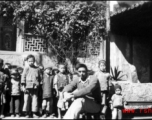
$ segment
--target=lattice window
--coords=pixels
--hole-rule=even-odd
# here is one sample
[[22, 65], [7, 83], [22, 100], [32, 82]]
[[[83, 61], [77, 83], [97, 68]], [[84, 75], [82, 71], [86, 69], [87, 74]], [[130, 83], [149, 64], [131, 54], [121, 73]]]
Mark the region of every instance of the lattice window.
[[30, 36], [26, 36], [25, 39], [26, 37], [25, 42], [25, 47], [24, 51], [31, 51], [42, 52], [46, 52], [47, 49], [45, 40], [42, 39], [42, 38]]

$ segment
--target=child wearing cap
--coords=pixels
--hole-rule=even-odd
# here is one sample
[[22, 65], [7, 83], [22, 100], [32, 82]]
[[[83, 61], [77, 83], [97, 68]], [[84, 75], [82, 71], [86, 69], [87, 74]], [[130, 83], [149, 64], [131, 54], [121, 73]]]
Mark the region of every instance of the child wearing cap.
[[53, 90], [53, 80], [54, 76], [52, 74], [52, 69], [51, 67], [47, 67], [44, 71], [42, 82], [43, 95], [42, 108], [42, 112], [43, 116], [41, 117], [45, 118], [49, 116], [50, 114], [50, 117], [54, 117], [52, 116], [51, 116], [53, 109], [53, 92], [52, 94]]
[[122, 119], [122, 110], [124, 106], [126, 103], [125, 99], [124, 101], [124, 96], [121, 94], [122, 90], [121, 86], [119, 84], [115, 84], [114, 88], [115, 86], [115, 93], [112, 97], [110, 102], [111, 104], [112, 115], [112, 119], [117, 119], [117, 115], [118, 117], [118, 119]]
[[[26, 67], [24, 68], [21, 80], [22, 88], [22, 89], [24, 92], [24, 99], [23, 112], [25, 112], [26, 116], [26, 118], [29, 118], [30, 116], [30, 112], [33, 112], [32, 113], [34, 118], [38, 118], [39, 117], [38, 114], [38, 90], [40, 83], [40, 78], [41, 80], [40, 73], [40, 69], [36, 66], [34, 64], [36, 61], [34, 56], [32, 55], [28, 55], [26, 61], [27, 59], [27, 63], [28, 63]], [[31, 107], [31, 111], [30, 111], [30, 107]]]
[[109, 83], [111, 78], [110, 74], [107, 72], [106, 71], [106, 61], [104, 60], [100, 60], [98, 64], [99, 69], [95, 74], [95, 75], [98, 79], [99, 80], [101, 93], [102, 99], [102, 103], [101, 103], [103, 106], [103, 110], [102, 112], [104, 115], [107, 109], [107, 100], [109, 87]]
[[15, 114], [18, 119], [20, 116], [20, 97], [21, 93], [20, 84], [20, 75], [17, 68], [13, 68], [11, 69], [10, 78], [11, 76], [10, 85], [10, 92], [11, 96], [10, 107], [10, 113], [11, 117], [14, 117]]
[[5, 117], [4, 114], [4, 106], [6, 102], [6, 100], [5, 95], [7, 90], [8, 84], [7, 79], [8, 77], [5, 73], [4, 75], [4, 70], [2, 69], [3, 65], [3, 61], [4, 60], [0, 59], [0, 118], [4, 118]]
[[59, 66], [59, 73], [55, 75], [54, 80], [54, 84], [58, 99], [57, 108], [58, 106], [58, 118], [61, 119], [61, 110], [65, 110], [68, 109], [68, 102], [64, 102], [62, 91], [63, 90], [65, 86], [69, 84], [71, 80], [71, 78], [67, 71], [67, 67], [66, 64], [62, 63], [60, 63]]

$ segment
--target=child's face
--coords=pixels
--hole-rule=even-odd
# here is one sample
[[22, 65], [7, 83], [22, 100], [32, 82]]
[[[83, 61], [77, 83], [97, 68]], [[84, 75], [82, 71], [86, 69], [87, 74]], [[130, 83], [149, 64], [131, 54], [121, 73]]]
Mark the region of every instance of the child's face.
[[118, 87], [115, 91], [115, 92], [117, 95], [121, 94], [121, 91]]
[[30, 66], [34, 66], [34, 62], [35, 62], [34, 58], [29, 58], [27, 61], [29, 65]]
[[46, 68], [45, 73], [49, 75], [52, 74], [52, 70], [48, 69], [47, 70]]
[[104, 72], [105, 70], [106, 72], [106, 67], [104, 63], [100, 63], [99, 69]]
[[65, 65], [60, 65], [59, 67], [59, 71], [62, 73], [63, 73], [67, 70], [66, 69]]

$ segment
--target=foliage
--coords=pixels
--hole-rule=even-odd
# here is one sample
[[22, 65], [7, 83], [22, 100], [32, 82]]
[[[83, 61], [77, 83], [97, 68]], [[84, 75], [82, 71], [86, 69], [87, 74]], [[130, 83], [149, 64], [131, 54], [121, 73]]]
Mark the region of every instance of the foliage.
[[123, 75], [120, 76], [120, 73], [123, 71], [119, 71], [118, 68], [119, 67], [115, 67], [113, 70], [111, 67], [111, 70], [112, 78], [117, 81], [122, 80], [121, 78], [125, 75]]
[[48, 44], [52, 50], [57, 56], [59, 58], [58, 61], [65, 61], [65, 58], [70, 58], [74, 65], [76, 61], [76, 59], [79, 53], [79, 49], [85, 45], [86, 45], [92, 41], [99, 41], [102, 39], [104, 33], [105, 23], [105, 19], [104, 21], [106, 6], [105, 1], [99, 2], [87, 1], [83, 2], [77, 1], [65, 1], [61, 2], [49, 1], [25, 1], [19, 4], [18, 2], [2, 1], [4, 2], [0, 2], [1, 7], [2, 5], [1, 12], [2, 10], [5, 6], [9, 7], [14, 10], [13, 11], [14, 19], [14, 24], [18, 24], [22, 19], [26, 22], [26, 26], [30, 33], [37, 35], [43, 36], [44, 38], [49, 44]]

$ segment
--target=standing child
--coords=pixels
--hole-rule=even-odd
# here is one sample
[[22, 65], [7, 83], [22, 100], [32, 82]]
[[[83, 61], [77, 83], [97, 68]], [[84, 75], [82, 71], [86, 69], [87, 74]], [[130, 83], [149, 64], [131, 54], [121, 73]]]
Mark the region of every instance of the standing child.
[[[9, 114], [10, 110], [10, 103], [11, 99], [10, 92], [8, 89], [8, 92], [7, 90], [5, 94], [6, 100], [6, 104], [5, 105], [4, 112], [6, 115]], [[8, 76], [7, 81], [9, 84], [10, 80], [10, 71], [12, 67], [13, 66], [9, 63], [5, 63], [3, 69], [4, 69], [4, 73]]]
[[[52, 69], [53, 68], [49, 67], [45, 69], [44, 72], [42, 84], [43, 94], [43, 100], [42, 104], [43, 116], [45, 118], [50, 115], [52, 114], [53, 110], [53, 92], [52, 94], [53, 90], [52, 92], [53, 88], [53, 80], [54, 76], [52, 74]], [[52, 117], [51, 115], [50, 117]]]
[[7, 76], [8, 75], [4, 74], [3, 68], [2, 70], [3, 65], [3, 61], [4, 60], [0, 59], [0, 118], [4, 118], [5, 117], [4, 114], [4, 106], [6, 102], [5, 93], [6, 95], [7, 87], [8, 87], [7, 84], [8, 84], [7, 81]]
[[117, 119], [117, 115], [118, 117], [118, 119], [122, 119], [122, 110], [124, 106], [125, 103], [126, 105], [126, 103], [122, 94], [121, 93], [122, 89], [120, 85], [116, 84], [115, 87], [115, 93], [112, 97], [110, 102], [111, 104], [112, 115], [112, 119]]
[[70, 82], [71, 81], [70, 78], [69, 74], [67, 74], [67, 66], [64, 64], [59, 64], [59, 72], [56, 76], [55, 74], [54, 83], [54, 84], [56, 91], [58, 99], [57, 108], [58, 106], [58, 118], [61, 119], [61, 110], [64, 109], [62, 110], [68, 109], [68, 105], [67, 101], [65, 104], [64, 101], [62, 91], [66, 85], [68, 85]]
[[101, 94], [102, 98], [102, 102], [103, 108], [102, 113], [104, 113], [105, 115], [107, 108], [107, 99], [109, 87], [110, 78], [111, 78], [109, 73], [106, 72], [106, 61], [104, 60], [100, 60], [98, 64], [99, 68], [99, 71], [95, 73], [95, 74], [99, 81], [100, 85]]
[[[29, 55], [28, 54], [27, 59], [28, 66], [24, 68], [24, 70], [22, 76], [21, 82], [23, 86], [24, 96], [24, 101], [23, 110], [26, 114], [26, 118], [29, 118], [29, 113], [30, 115], [29, 111], [31, 106], [31, 110], [33, 114], [34, 119], [39, 117], [38, 114], [38, 90], [40, 82], [40, 72], [39, 68], [34, 65], [35, 61], [35, 57], [33, 55]], [[31, 105], [29, 104], [32, 103]]]
[[14, 111], [15, 109], [15, 114], [18, 119], [20, 116], [20, 99], [21, 91], [20, 86], [21, 88], [20, 83], [20, 75], [17, 68], [12, 68], [11, 70], [11, 74], [10, 78], [11, 76], [10, 85], [11, 98], [10, 105], [10, 111], [11, 117], [14, 117]]

